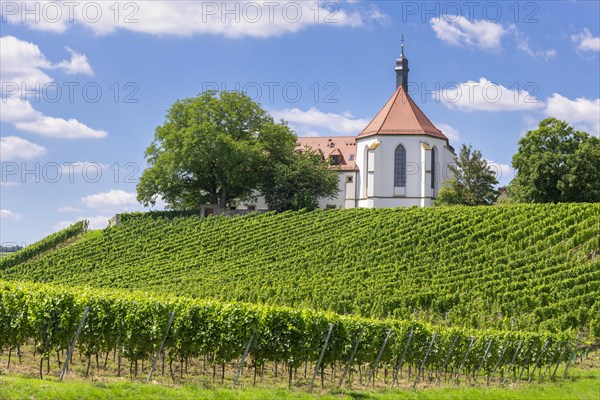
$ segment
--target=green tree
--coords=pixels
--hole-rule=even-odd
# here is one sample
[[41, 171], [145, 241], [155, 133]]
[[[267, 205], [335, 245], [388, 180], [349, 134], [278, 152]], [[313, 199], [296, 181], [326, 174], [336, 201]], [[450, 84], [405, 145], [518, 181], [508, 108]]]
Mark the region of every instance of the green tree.
[[491, 169], [479, 150], [473, 150], [471, 144], [467, 147], [464, 143], [460, 149], [454, 164], [448, 167], [454, 176], [444, 182], [435, 202], [436, 205], [467, 205], [471, 206], [482, 205], [490, 205], [495, 199], [498, 193], [493, 187], [498, 183], [495, 174]]
[[540, 122], [538, 129], [530, 131], [520, 140], [518, 152], [513, 156], [512, 165], [517, 171], [516, 176], [509, 186], [509, 196], [518, 201], [540, 203], [553, 202], [600, 202], [600, 139], [576, 130], [566, 122], [552, 118], [547, 118]]
[[274, 165], [263, 182], [262, 189], [266, 201], [270, 208], [277, 211], [306, 209], [312, 210], [318, 207], [318, 199], [323, 198], [332, 198], [338, 195], [338, 172], [315, 151], [309, 149], [295, 152], [285, 163], [281, 162]]
[[177, 101], [169, 110], [164, 124], [156, 128], [154, 140], [144, 153], [149, 166], [143, 173], [137, 188], [137, 199], [145, 205], [154, 205], [159, 197], [163, 199], [169, 208], [181, 210], [198, 208], [201, 204], [212, 203], [225, 207], [234, 201], [251, 198], [263, 179], [265, 173], [277, 163], [289, 159], [295, 148], [296, 137], [284, 122], [278, 123], [245, 94], [230, 92], [217, 93], [213, 91], [204, 93], [196, 97]]

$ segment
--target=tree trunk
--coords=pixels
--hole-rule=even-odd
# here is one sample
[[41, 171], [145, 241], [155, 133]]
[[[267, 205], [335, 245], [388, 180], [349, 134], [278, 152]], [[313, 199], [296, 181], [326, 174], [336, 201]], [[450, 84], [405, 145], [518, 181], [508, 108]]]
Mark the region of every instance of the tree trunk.
[[223, 183], [222, 185], [220, 198], [220, 202], [219, 204], [221, 208], [225, 209], [227, 206], [228, 192], [228, 188], [226, 183]]

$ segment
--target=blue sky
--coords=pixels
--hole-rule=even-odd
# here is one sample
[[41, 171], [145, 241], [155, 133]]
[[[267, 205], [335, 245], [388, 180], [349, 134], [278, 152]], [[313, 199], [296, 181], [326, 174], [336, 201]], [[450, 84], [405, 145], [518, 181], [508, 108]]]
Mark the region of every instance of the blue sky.
[[395, 90], [394, 62], [400, 51], [400, 36], [405, 35], [405, 53], [410, 62], [411, 95], [431, 120], [451, 138], [451, 144], [470, 143], [501, 171], [500, 183], [507, 183], [511, 178], [510, 161], [520, 137], [546, 116], [559, 117], [594, 135], [600, 135], [600, 3], [596, 1], [482, 2], [339, 1], [213, 2], [156, 1], [138, 2], [17, 2], [1, 0], [1, 120], [0, 243], [30, 243], [74, 221], [87, 217], [98, 228], [115, 212], [143, 209], [135, 202], [135, 184], [145, 166], [143, 154], [173, 101], [213, 88], [244, 89], [276, 117], [286, 119], [299, 135], [357, 135]]

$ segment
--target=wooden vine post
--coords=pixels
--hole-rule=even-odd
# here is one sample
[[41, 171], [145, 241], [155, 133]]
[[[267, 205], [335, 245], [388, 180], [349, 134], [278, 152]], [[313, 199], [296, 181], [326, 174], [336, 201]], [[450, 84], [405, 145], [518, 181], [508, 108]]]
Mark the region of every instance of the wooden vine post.
[[147, 378], [145, 383], [148, 383], [151, 379], [159, 357], [161, 353], [171, 327], [175, 314], [175, 312], [171, 312], [169, 320], [166, 331], [164, 336], [153, 360], [153, 362]]
[[254, 334], [252, 334], [248, 342], [242, 357], [241, 357], [235, 377], [232, 384], [232, 389], [234, 388], [241, 373], [243, 366], [243, 365], [248, 354], [254, 337]]
[[72, 342], [67, 352], [65, 361], [59, 378], [59, 382], [63, 382], [62, 381], [65, 375], [68, 370], [68, 365], [72, 356], [77, 340], [83, 327], [83, 325], [87, 317], [89, 311], [89, 307], [86, 307], [82, 316], [79, 322], [79, 324]]
[[352, 351], [345, 368], [340, 380], [339, 383], [338, 387], [341, 388], [343, 384], [343, 382], [348, 371], [351, 366], [353, 360], [358, 348], [361, 339], [363, 334], [364, 334], [365, 328], [363, 327], [356, 340]]
[[392, 388], [397, 381], [398, 374], [403, 364], [403, 362], [411, 342], [411, 341], [413, 337], [414, 331], [411, 327], [411, 330], [402, 354], [398, 364], [395, 369], [394, 374], [390, 388]]
[[434, 332], [432, 336], [432, 339], [430, 343], [427, 351], [423, 359], [419, 369], [417, 373], [417, 376], [413, 384], [413, 389], [415, 389], [424, 368], [424, 366], [429, 355], [436, 338], [438, 332]]
[[372, 369], [371, 373], [368, 378], [366, 385], [367, 387], [370, 383], [370, 382], [373, 378], [376, 372], [377, 367], [384, 351], [388, 341], [390, 337], [393, 332], [393, 328], [390, 328], [388, 331], [382, 346], [379, 352]]
[[437, 378], [435, 382], [436, 387], [440, 382], [442, 374], [447, 365], [455, 346], [459, 336], [455, 336], [452, 344], [446, 356], [443, 364], [440, 370]]
[[506, 373], [505, 373], [501, 382], [501, 386], [502, 385], [506, 382], [507, 378], [510, 373], [510, 369], [511, 369], [518, 354], [521, 348], [522, 342], [522, 340], [521, 339], [518, 343], [517, 349], [516, 350], [507, 369]]
[[472, 337], [464, 357], [458, 369], [452, 386], [454, 387], [455, 386], [457, 382], [461, 371], [463, 366], [467, 359], [475, 339], [476, 338]]
[[335, 325], [330, 323], [329, 325], [329, 329], [326, 337], [324, 345], [320, 354], [320, 356], [315, 368], [309, 388], [309, 392], [313, 392], [312, 391], [314, 387], [314, 382], [316, 378], [319, 369], [326, 349], [334, 326]]

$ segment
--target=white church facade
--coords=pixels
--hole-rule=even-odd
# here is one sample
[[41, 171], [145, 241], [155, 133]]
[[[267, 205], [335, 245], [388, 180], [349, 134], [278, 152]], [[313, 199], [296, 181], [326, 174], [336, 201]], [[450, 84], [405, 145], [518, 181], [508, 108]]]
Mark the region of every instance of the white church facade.
[[[310, 148], [315, 150], [331, 162], [333, 168], [337, 168], [339, 173], [339, 192], [336, 199], [321, 199], [320, 204], [321, 208], [368, 208], [426, 206], [433, 205], [442, 181], [450, 177], [449, 165], [454, 162], [455, 156], [454, 149], [450, 146], [448, 138], [428, 119], [408, 94], [408, 61], [404, 54], [403, 44], [401, 55], [396, 61], [396, 90], [384, 106], [358, 136], [305, 137], [299, 138], [297, 144], [299, 149]], [[238, 209], [266, 209], [263, 198], [255, 205], [243, 205]]]

